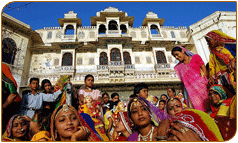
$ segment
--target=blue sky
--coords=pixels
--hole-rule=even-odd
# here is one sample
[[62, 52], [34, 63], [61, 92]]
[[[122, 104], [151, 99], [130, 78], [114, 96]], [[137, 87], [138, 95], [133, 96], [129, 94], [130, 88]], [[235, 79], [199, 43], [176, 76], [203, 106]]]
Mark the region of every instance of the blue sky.
[[2, 12], [6, 13], [15, 18], [25, 23], [30, 25], [33, 30], [39, 29], [43, 29], [45, 27], [59, 27], [58, 18], [63, 18], [65, 13], [67, 13], [72, 10], [76, 13], [78, 13], [78, 17], [81, 18], [83, 26], [91, 26], [90, 20], [91, 16], [96, 16], [96, 12], [103, 10], [107, 7], [111, 7], [110, 6], [118, 8], [120, 11], [127, 12], [129, 16], [134, 16], [134, 22], [133, 27], [137, 27], [142, 25], [142, 22], [148, 12], [151, 11], [157, 14], [159, 18], [165, 18], [164, 26], [189, 26], [208, 16], [216, 11], [236, 11], [236, 2], [172, 2], [144, 2], [140, 1], [136, 2], [30, 2], [16, 2], [18, 1], [12, 3], [6, 2], [5, 5], [2, 5]]

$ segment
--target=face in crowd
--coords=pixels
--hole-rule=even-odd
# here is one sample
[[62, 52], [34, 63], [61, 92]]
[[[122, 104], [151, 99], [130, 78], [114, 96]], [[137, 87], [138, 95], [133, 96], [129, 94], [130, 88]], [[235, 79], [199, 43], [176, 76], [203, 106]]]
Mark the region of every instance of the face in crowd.
[[181, 102], [180, 103], [179, 99], [174, 98], [170, 100], [169, 101], [167, 104], [167, 110], [168, 114], [169, 114], [173, 117], [176, 115], [174, 114], [181, 112], [183, 110]]

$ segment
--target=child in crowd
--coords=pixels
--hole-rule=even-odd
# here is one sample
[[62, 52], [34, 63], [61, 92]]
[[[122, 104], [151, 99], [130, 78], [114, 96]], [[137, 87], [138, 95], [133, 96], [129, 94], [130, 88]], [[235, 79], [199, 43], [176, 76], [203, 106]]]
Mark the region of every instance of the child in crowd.
[[[41, 89], [43, 89], [43, 93], [48, 94], [52, 94], [52, 85], [50, 81], [51, 80], [45, 79], [43, 81], [42, 79], [41, 85]], [[53, 112], [55, 108], [55, 102], [51, 102], [43, 101], [43, 108], [46, 108]]]
[[29, 87], [31, 88], [31, 92], [27, 93], [29, 94], [24, 94], [22, 97], [22, 101], [20, 109], [20, 111], [19, 111], [21, 115], [26, 115], [32, 118], [35, 113], [36, 110], [42, 108], [43, 101], [52, 102], [54, 102], [57, 98], [62, 92], [63, 88], [66, 84], [68, 82], [65, 82], [61, 89], [56, 92], [52, 94], [39, 93], [38, 91], [39, 85], [39, 79], [37, 78], [31, 78], [30, 81]]
[[113, 113], [116, 109], [116, 107], [119, 101], [120, 101], [119, 96], [119, 94], [117, 93], [112, 93], [111, 96], [111, 100], [109, 100], [110, 105], [110, 109]]
[[136, 85], [134, 89], [134, 94], [145, 99], [149, 98], [148, 97], [148, 86], [144, 83], [140, 83]]
[[161, 111], [164, 112], [164, 109], [166, 105], [166, 101], [164, 100], [160, 100], [159, 102], [159, 106], [158, 106]]
[[103, 115], [106, 113], [107, 106], [108, 108], [110, 106], [109, 99], [109, 94], [106, 92], [105, 91], [102, 95], [103, 103], [102, 101]]
[[[94, 79], [93, 75], [89, 74], [85, 76], [85, 81], [84, 79], [85, 84], [80, 88], [78, 93], [79, 97], [79, 104], [82, 105], [84, 104], [84, 98], [88, 95], [92, 96], [93, 100], [94, 100], [99, 103], [103, 102], [102, 101], [102, 96], [100, 91], [96, 89], [94, 89]], [[80, 110], [80, 107], [79, 108]]]

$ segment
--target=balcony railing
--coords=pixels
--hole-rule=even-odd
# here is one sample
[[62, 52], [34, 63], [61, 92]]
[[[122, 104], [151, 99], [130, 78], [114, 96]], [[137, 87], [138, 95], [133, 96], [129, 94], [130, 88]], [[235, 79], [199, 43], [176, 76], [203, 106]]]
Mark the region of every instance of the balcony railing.
[[170, 64], [166, 63], [160, 63], [156, 65], [157, 70], [158, 69], [161, 69], [170, 68]]
[[120, 30], [109, 30], [108, 29], [107, 34], [121, 34]]
[[108, 65], [97, 65], [97, 70], [107, 70], [108, 69]]
[[125, 69], [135, 69], [135, 65], [133, 64], [125, 64]]
[[76, 38], [76, 35], [62, 35], [62, 40], [65, 42], [75, 42]]
[[61, 66], [56, 68], [59, 70], [57, 71], [62, 72], [74, 72], [75, 71], [75, 67], [73, 66]]
[[152, 39], [153, 38], [157, 38], [161, 37], [161, 34], [151, 34]]
[[124, 66], [124, 61], [109, 61], [108, 67], [109, 66]]

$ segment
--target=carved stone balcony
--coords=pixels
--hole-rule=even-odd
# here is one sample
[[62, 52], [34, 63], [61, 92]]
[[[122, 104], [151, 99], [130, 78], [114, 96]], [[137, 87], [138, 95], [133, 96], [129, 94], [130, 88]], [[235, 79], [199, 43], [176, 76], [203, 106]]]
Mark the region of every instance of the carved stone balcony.
[[158, 38], [162, 37], [161, 34], [151, 34], [151, 37], [154, 38]]
[[121, 68], [121, 66], [124, 67], [124, 61], [109, 61], [109, 62], [108, 66], [111, 67], [113, 66], [116, 67], [120, 66]]
[[160, 63], [156, 65], [156, 69], [163, 69], [170, 68], [170, 64], [166, 63]]
[[62, 35], [61, 40], [62, 38], [62, 42], [75, 42], [76, 40], [76, 35]]
[[97, 65], [97, 70], [100, 71], [108, 71], [108, 65]]
[[135, 65], [133, 64], [125, 64], [125, 70], [131, 70], [135, 69]]
[[113, 35], [117, 34], [121, 34], [121, 31], [119, 30], [109, 30], [108, 29], [107, 34], [115, 34]]
[[59, 66], [61, 67], [57, 67], [58, 71], [58, 72], [63, 73], [74, 73], [75, 71], [75, 67], [73, 66]]

